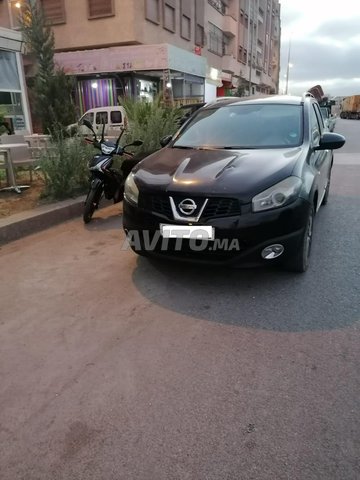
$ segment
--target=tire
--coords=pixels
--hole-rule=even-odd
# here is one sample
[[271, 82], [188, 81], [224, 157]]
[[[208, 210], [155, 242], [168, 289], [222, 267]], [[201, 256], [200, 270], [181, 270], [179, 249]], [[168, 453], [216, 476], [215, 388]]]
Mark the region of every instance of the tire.
[[330, 189], [331, 179], [331, 168], [330, 170], [327, 185], [325, 190], [325, 194], [322, 201], [321, 205], [323, 206], [327, 204], [328, 202], [328, 198]]
[[85, 204], [83, 215], [83, 220], [85, 224], [89, 223], [91, 220], [94, 212], [98, 207], [103, 191], [103, 186], [100, 182], [96, 187], [97, 188], [92, 188], [87, 197]]
[[311, 249], [313, 231], [314, 211], [314, 207], [311, 207], [307, 220], [305, 229], [301, 240], [301, 244], [298, 251], [293, 258], [289, 260], [286, 266], [289, 271], [300, 273], [304, 273], [307, 269], [309, 264], [309, 260]]

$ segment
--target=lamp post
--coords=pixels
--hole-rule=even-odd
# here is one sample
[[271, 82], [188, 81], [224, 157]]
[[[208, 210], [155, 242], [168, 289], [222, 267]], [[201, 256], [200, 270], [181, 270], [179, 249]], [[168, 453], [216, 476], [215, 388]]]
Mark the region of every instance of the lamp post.
[[290, 36], [289, 43], [288, 56], [287, 65], [286, 82], [285, 95], [289, 94], [288, 93], [288, 89], [289, 75], [289, 71], [292, 66], [291, 62], [290, 64], [291, 52], [291, 38]]

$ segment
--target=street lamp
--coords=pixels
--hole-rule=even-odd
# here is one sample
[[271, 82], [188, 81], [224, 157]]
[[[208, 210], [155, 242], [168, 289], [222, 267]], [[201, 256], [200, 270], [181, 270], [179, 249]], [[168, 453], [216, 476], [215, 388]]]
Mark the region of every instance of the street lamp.
[[285, 95], [289, 94], [288, 93], [289, 72], [290, 68], [292, 68], [293, 64], [290, 63], [291, 53], [291, 36], [289, 40], [288, 58], [287, 65], [286, 82]]

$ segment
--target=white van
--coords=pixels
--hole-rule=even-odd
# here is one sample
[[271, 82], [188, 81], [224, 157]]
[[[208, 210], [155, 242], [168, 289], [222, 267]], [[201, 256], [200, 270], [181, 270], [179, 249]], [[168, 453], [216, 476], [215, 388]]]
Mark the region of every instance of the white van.
[[97, 135], [100, 136], [103, 128], [103, 122], [105, 122], [105, 136], [110, 137], [115, 137], [119, 136], [121, 128], [126, 128], [127, 124], [127, 119], [124, 107], [120, 106], [108, 106], [104, 107], [100, 107], [89, 109], [79, 120], [77, 124], [68, 125], [68, 129], [72, 131], [76, 128], [79, 133], [83, 135], [87, 135], [90, 133], [88, 128], [83, 125], [83, 120], [86, 119], [92, 124]]

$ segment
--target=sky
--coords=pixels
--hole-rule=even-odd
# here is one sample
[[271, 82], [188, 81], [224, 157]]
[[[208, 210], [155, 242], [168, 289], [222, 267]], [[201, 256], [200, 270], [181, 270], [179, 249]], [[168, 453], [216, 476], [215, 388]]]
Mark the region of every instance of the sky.
[[360, 94], [360, 0], [281, 0], [281, 26], [282, 30], [281, 47], [280, 93], [284, 93], [286, 88], [286, 77], [288, 61], [289, 46], [290, 44], [290, 63], [288, 85], [288, 93], [298, 95], [315, 85], [320, 84], [327, 95], [334, 96], [344, 96], [356, 94]]

